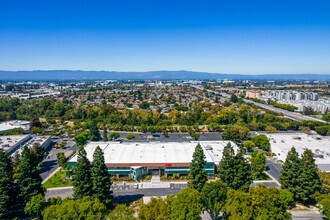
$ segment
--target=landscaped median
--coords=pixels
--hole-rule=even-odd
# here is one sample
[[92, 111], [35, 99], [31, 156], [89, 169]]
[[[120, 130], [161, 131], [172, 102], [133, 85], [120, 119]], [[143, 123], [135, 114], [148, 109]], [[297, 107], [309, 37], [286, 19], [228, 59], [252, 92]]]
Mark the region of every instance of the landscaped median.
[[66, 179], [65, 171], [58, 171], [42, 185], [44, 188], [49, 189], [47, 188], [52, 188], [65, 187], [72, 186], [72, 181]]

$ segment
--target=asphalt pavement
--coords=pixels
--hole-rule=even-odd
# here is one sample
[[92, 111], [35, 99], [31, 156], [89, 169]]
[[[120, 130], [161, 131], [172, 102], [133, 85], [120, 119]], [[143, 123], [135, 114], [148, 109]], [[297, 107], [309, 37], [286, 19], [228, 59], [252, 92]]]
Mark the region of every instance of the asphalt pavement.
[[[148, 196], [159, 196], [174, 195], [178, 194], [181, 190], [182, 189], [176, 188], [173, 189], [169, 188], [148, 188], [144, 189], [142, 188], [140, 189], [118, 190], [114, 192], [115, 197], [131, 197], [133, 198], [135, 196], [139, 197]], [[71, 197], [73, 193], [73, 188], [69, 187], [65, 187], [63, 188], [53, 189], [45, 191], [45, 198], [48, 199], [52, 197], [56, 197], [59, 196], [63, 198], [67, 197]]]
[[281, 163], [272, 161], [272, 159], [268, 158], [266, 158], [266, 162], [265, 167], [266, 165], [266, 171], [278, 181], [279, 181], [280, 173], [282, 169], [282, 165]]

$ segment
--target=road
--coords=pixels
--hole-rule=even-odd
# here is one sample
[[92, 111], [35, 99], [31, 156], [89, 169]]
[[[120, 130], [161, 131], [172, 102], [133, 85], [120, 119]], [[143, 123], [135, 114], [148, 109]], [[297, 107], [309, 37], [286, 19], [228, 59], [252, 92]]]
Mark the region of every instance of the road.
[[[283, 113], [283, 116], [288, 118], [292, 120], [302, 121], [305, 120], [309, 120], [327, 123], [326, 121], [319, 119], [311, 117], [297, 113], [291, 112], [283, 109], [277, 108], [271, 105], [268, 105], [255, 102], [250, 100], [244, 99], [243, 99], [245, 102], [252, 103], [261, 107], [268, 110], [278, 113]], [[230, 98], [230, 95], [226, 93], [221, 93], [217, 91], [207, 90], [205, 91], [210, 92], [229, 98]], [[195, 88], [201, 90], [205, 90], [205, 89], [198, 86], [192, 86]]]
[[280, 171], [281, 173], [282, 168], [282, 164], [278, 163], [279, 162], [274, 162], [272, 159], [268, 158], [266, 158], [266, 162], [265, 167], [266, 165], [266, 171], [278, 181], [279, 181]]
[[60, 143], [62, 141], [60, 140], [59, 140], [55, 142], [52, 142], [48, 149], [46, 151], [46, 156], [44, 160], [43, 161], [43, 165], [40, 170], [40, 175], [43, 181], [45, 179], [57, 169], [58, 167], [57, 161], [56, 154], [60, 152], [65, 152], [69, 150], [75, 150], [76, 148], [76, 146], [74, 142], [68, 142], [68, 145], [70, 145], [70, 147], [66, 149], [55, 149], [56, 144]]

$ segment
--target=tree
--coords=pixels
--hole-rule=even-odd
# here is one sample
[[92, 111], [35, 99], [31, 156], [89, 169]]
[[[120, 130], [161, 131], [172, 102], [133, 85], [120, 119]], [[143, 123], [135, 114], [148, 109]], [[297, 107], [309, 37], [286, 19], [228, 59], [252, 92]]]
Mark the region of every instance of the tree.
[[110, 176], [104, 160], [104, 156], [103, 152], [99, 146], [97, 146], [93, 155], [93, 161], [91, 169], [91, 175], [92, 185], [93, 197], [97, 198], [103, 203], [109, 206], [111, 201], [113, 198], [112, 192], [110, 188], [111, 187]]
[[5, 152], [0, 150], [0, 219], [4, 219], [8, 217], [11, 213], [13, 210], [13, 206], [16, 202], [15, 200], [16, 196], [16, 192], [15, 185], [13, 177], [13, 169], [11, 160], [9, 155]]
[[252, 181], [252, 178], [249, 166], [245, 158], [244, 157], [243, 152], [239, 151], [236, 155], [233, 148], [229, 142], [225, 147], [223, 151], [222, 158], [219, 165], [219, 169], [218, 171], [220, 179], [226, 184], [230, 187], [236, 190], [240, 189], [244, 191], [248, 190], [248, 188]]
[[234, 177], [233, 181], [229, 186], [236, 190], [248, 191], [249, 187], [253, 180], [248, 162], [247, 161], [244, 157], [243, 152], [241, 152], [239, 151], [234, 157]]
[[228, 142], [228, 143], [224, 148], [222, 155], [222, 158], [219, 164], [219, 167], [218, 174], [220, 178], [224, 183], [228, 185], [233, 182], [235, 170], [234, 169], [234, 159], [235, 153], [233, 148], [230, 142]]
[[126, 137], [126, 139], [130, 140], [135, 138], [135, 135], [131, 134], [127, 134]]
[[244, 148], [245, 146], [246, 150], [250, 152], [256, 145], [251, 141], [247, 141], [244, 143]]
[[27, 214], [32, 215], [36, 215], [41, 214], [41, 213], [45, 206], [45, 199], [42, 194], [38, 194], [38, 195], [32, 197], [31, 199], [26, 205], [24, 209], [24, 212]]
[[176, 198], [174, 198], [170, 206], [171, 206], [171, 219], [184, 220], [188, 219], [193, 220], [197, 219], [199, 220], [202, 209], [200, 202], [200, 196], [199, 192], [195, 189], [190, 188], [186, 188], [181, 191], [181, 192], [177, 194]]
[[58, 165], [64, 169], [66, 169], [68, 164], [67, 162], [67, 158], [65, 156], [63, 152], [60, 152], [56, 154], [57, 160]]
[[23, 203], [24, 207], [28, 201], [29, 202], [32, 197], [37, 195], [39, 194], [44, 195], [44, 189], [43, 189], [41, 184], [42, 180], [39, 174], [39, 172], [36, 165], [35, 157], [27, 146], [24, 146], [21, 157], [22, 157], [20, 165], [20, 171], [17, 177], [17, 183], [20, 190], [19, 191], [19, 197]]
[[330, 219], [330, 194], [318, 194], [316, 198], [318, 202], [319, 211], [325, 216], [326, 216], [327, 219]]
[[144, 101], [140, 104], [139, 103], [139, 107], [142, 109], [149, 109], [150, 105], [148, 102]]
[[266, 126], [265, 130], [270, 133], [277, 133], [278, 132], [276, 128], [273, 126], [270, 125]]
[[289, 151], [287, 155], [286, 160], [281, 171], [280, 178], [281, 188], [283, 189], [287, 189], [291, 192], [293, 193], [294, 197], [295, 200], [299, 199], [297, 186], [299, 187], [300, 184], [299, 179], [301, 171], [300, 166], [301, 168], [301, 161], [297, 152], [295, 148], [293, 146], [290, 151]]
[[330, 173], [328, 173], [324, 171], [319, 170], [318, 173], [318, 175], [322, 185], [322, 191], [327, 192], [329, 192], [330, 190]]
[[72, 178], [74, 190], [73, 197], [76, 199], [80, 199], [84, 197], [85, 196], [91, 196], [92, 194], [91, 169], [90, 171], [90, 161], [87, 159], [86, 152], [82, 146], [78, 150], [78, 157], [76, 165], [73, 171], [73, 176]]
[[255, 188], [251, 187], [247, 193], [238, 190], [238, 191], [231, 189], [228, 190], [226, 204], [224, 208], [224, 215], [225, 219], [246, 219], [250, 220], [255, 219], [273, 219], [284, 220], [291, 219], [291, 215], [287, 212], [287, 208], [286, 203], [282, 200], [279, 192], [276, 188], [272, 187], [267, 188], [263, 184]]
[[103, 141], [107, 141], [108, 139], [107, 134], [107, 130], [106, 125], [107, 124], [103, 123]]
[[112, 132], [109, 136], [110, 139], [118, 139], [120, 136], [120, 134], [116, 132]]
[[100, 138], [100, 133], [98, 128], [97, 125], [96, 121], [92, 121], [92, 122], [89, 126], [89, 132], [90, 130], [89, 139], [92, 141], [98, 141]]
[[252, 138], [252, 142], [258, 147], [259, 147], [264, 150], [267, 151], [271, 150], [270, 149], [270, 144], [269, 140], [266, 135], [262, 134], [259, 135]]
[[[115, 207], [108, 216], [108, 219], [115, 220], [131, 220], [135, 219], [134, 214], [134, 210], [132, 208], [128, 207], [124, 204], [120, 204]], [[139, 213], [140, 215], [140, 212]]]
[[266, 157], [264, 153], [265, 152], [259, 152], [255, 151], [251, 153], [251, 157], [249, 158], [251, 163], [251, 167], [252, 173], [255, 177], [256, 178], [262, 174], [265, 169]]
[[315, 113], [314, 109], [312, 107], [308, 106], [307, 107], [305, 106], [304, 105], [302, 113], [305, 115], [314, 115]]
[[171, 200], [170, 196], [166, 198], [162, 198], [159, 196], [156, 198], [151, 198], [150, 201], [146, 204], [141, 203], [138, 215], [138, 219], [142, 220], [153, 219], [169, 219], [171, 213], [170, 204], [168, 203], [169, 197]]
[[300, 201], [304, 204], [309, 204], [313, 202], [315, 193], [321, 190], [321, 183], [317, 172], [318, 168], [313, 157], [313, 154], [311, 150], [307, 149], [302, 155], [301, 164], [301, 173], [299, 177], [300, 184], [298, 192], [298, 196]]
[[238, 97], [233, 93], [232, 92], [230, 99], [231, 102], [233, 103], [237, 103], [238, 101]]
[[235, 142], [240, 142], [244, 140], [245, 140], [250, 137], [250, 133], [248, 128], [244, 126], [236, 125], [228, 125], [225, 129], [222, 135], [222, 138], [225, 140], [231, 140]]
[[104, 219], [107, 213], [107, 207], [96, 198], [85, 197], [80, 199], [74, 200], [67, 198], [57, 204], [53, 204], [44, 209], [42, 213], [43, 220], [64, 219]]
[[190, 162], [189, 174], [191, 178], [191, 181], [188, 183], [190, 187], [196, 189], [200, 192], [202, 189], [204, 185], [207, 180], [207, 174], [205, 170], [203, 169], [206, 164], [205, 157], [203, 149], [199, 143], [198, 143], [193, 154], [193, 158], [191, 164]]
[[32, 147], [31, 149], [31, 153], [35, 156], [35, 162], [37, 165], [42, 162], [45, 156], [45, 151], [41, 146], [39, 143], [35, 143]]
[[225, 184], [218, 180], [218, 181], [214, 182], [206, 183], [203, 188], [200, 195], [201, 199], [201, 203], [204, 209], [208, 212], [211, 217], [212, 220], [214, 220], [218, 219], [220, 212], [223, 208], [225, 204], [227, 195], [227, 188], [226, 184]]
[[163, 131], [163, 133], [162, 133], [164, 137], [168, 137], [168, 132], [167, 131]]
[[86, 143], [88, 139], [89, 134], [90, 132], [88, 131], [84, 131], [86, 132], [83, 132], [79, 134], [76, 136], [75, 137], [75, 141], [77, 146], [80, 147], [84, 146]]

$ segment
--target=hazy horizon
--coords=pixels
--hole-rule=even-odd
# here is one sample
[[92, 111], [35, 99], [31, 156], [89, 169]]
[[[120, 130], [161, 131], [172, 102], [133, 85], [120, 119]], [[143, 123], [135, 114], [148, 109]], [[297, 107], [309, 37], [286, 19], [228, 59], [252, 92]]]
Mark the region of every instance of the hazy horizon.
[[313, 4], [307, 0], [293, 1], [275, 0], [266, 1], [262, 0], [245, 1], [241, 0], [228, 1], [164, 0], [156, 1], [149, 0], [135, 1], [130, 0], [124, 1], [104, 0], [68, 1], [60, 0], [51, 2], [38, 0], [27, 1], [23, 0], [12, 1], [6, 0], [1, 4], [0, 14], [0, 69], [7, 71], [52, 70], [88, 70], [101, 71], [140, 72], [166, 70], [172, 71], [183, 70], [202, 72], [250, 75], [277, 74], [330, 74], [330, 1], [321, 0]]

